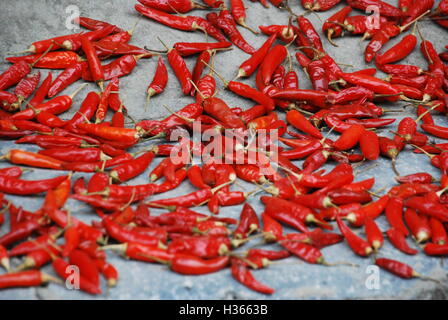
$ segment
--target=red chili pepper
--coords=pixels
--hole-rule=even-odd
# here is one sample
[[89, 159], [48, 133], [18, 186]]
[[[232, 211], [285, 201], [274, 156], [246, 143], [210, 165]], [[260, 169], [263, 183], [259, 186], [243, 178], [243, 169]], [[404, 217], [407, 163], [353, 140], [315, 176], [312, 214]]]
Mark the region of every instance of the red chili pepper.
[[78, 266], [80, 271], [80, 275], [89, 281], [96, 286], [100, 285], [99, 271], [94, 260], [85, 252], [79, 249], [71, 251], [69, 256], [69, 260], [72, 265]]
[[431, 243], [429, 243], [424, 246], [424, 251], [426, 255], [433, 256], [446, 256], [448, 253], [448, 245], [444, 244], [443, 245], [439, 244]]
[[136, 143], [139, 138], [139, 134], [138, 130], [134, 129], [126, 128], [120, 128], [110, 127], [99, 124], [93, 124], [81, 123], [77, 126], [83, 130], [90, 134], [94, 135], [101, 138], [113, 141], [117, 140], [120, 141], [132, 143]]
[[184, 31], [191, 31], [202, 30], [213, 37], [219, 41], [226, 41], [225, 37], [214, 27], [205, 20], [201, 18], [192, 16], [177, 16], [170, 14], [154, 9], [149, 8], [138, 4], [134, 6], [136, 10], [143, 15], [148, 18], [170, 27], [176, 29]]
[[407, 254], [410, 255], [414, 255], [418, 253], [418, 251], [412, 248], [408, 245], [406, 240], [406, 236], [403, 232], [398, 229], [394, 227], [390, 228], [386, 233], [389, 240], [395, 248], [396, 248], [402, 252]]
[[[212, 57], [216, 51], [212, 50], [206, 50], [201, 52], [198, 56], [197, 60], [192, 73], [192, 81], [196, 84], [198, 83], [206, 66], [205, 63], [209, 63]], [[192, 94], [194, 94], [196, 89], [192, 89]]]
[[332, 95], [327, 93], [314, 90], [298, 89], [284, 89], [286, 90], [281, 90], [271, 95], [271, 98], [276, 98], [297, 101], [303, 101], [316, 106], [321, 107], [325, 107], [326, 103], [331, 101]]
[[[117, 77], [119, 78], [127, 75], [131, 73], [137, 65], [137, 62], [142, 58], [147, 57], [151, 54], [147, 53], [149, 54], [133, 55], [128, 54], [120, 57], [114, 60], [108, 64], [103, 66], [102, 67], [104, 75], [104, 80], [107, 81]], [[91, 75], [89, 70], [84, 70], [82, 77], [85, 81], [93, 81], [92, 75]]]
[[370, 6], [376, 6], [378, 7], [380, 11], [380, 15], [383, 16], [391, 18], [401, 18], [403, 14], [401, 10], [385, 2], [376, 0], [348, 0], [347, 3], [353, 8], [364, 11]]
[[417, 18], [419, 16], [424, 13], [433, 8], [435, 1], [433, 0], [422, 0], [420, 1], [414, 1], [409, 7], [405, 14], [405, 18], [403, 22], [403, 24], [407, 24], [411, 22]]
[[231, 43], [226, 41], [222, 41], [222, 42], [211, 43], [205, 42], [179, 42], [175, 43], [173, 47], [176, 49], [181, 56], [188, 56], [203, 52], [209, 50], [224, 49], [229, 47], [233, 44]]
[[28, 120], [32, 119], [40, 112], [45, 111], [54, 114], [59, 114], [68, 110], [72, 105], [74, 96], [78, 93], [83, 89], [85, 85], [83, 85], [70, 95], [64, 95], [53, 98], [53, 99], [38, 105], [32, 108], [31, 107], [22, 111], [20, 111], [11, 116], [11, 119], [18, 120]]
[[293, 40], [295, 36], [300, 34], [298, 28], [289, 24], [287, 25], [277, 25], [263, 26], [259, 26], [260, 31], [265, 34], [270, 36], [272, 35], [276, 35], [279, 39], [285, 43], [289, 43]]
[[348, 244], [353, 251], [354, 252], [359, 255], [364, 257], [370, 255], [372, 251], [372, 248], [367, 241], [359, 237], [344, 224], [339, 216], [336, 216], [336, 220], [339, 228], [341, 232], [344, 236], [347, 241]]
[[137, 176], [143, 172], [150, 164], [154, 158], [154, 152], [148, 152], [135, 159], [116, 167], [110, 172], [110, 176], [117, 181], [122, 182], [129, 180]]
[[[352, 9], [350, 6], [345, 6], [340, 10], [338, 11], [326, 20], [322, 27], [322, 31], [326, 34], [328, 41], [333, 45], [337, 47], [339, 46], [331, 39], [334, 37], [340, 37], [343, 33], [344, 29], [341, 25], [350, 13], [351, 13]], [[331, 23], [333, 22], [337, 22], [339, 24]]]
[[378, 159], [380, 152], [379, 139], [376, 133], [372, 131], [370, 131], [364, 130], [364, 132], [360, 137], [359, 142], [361, 150], [365, 158], [369, 160], [374, 160]]
[[195, 256], [206, 259], [212, 259], [217, 257], [221, 255], [225, 255], [229, 250], [231, 244], [229, 238], [226, 236], [217, 237], [213, 236], [182, 236], [181, 238], [175, 239], [169, 244], [168, 248], [168, 252], [176, 254], [187, 254]]
[[241, 77], [247, 77], [251, 76], [262, 62], [268, 53], [277, 36], [276, 36], [275, 32], [267, 39], [259, 49], [252, 54], [250, 58], [243, 62], [240, 66], [238, 70], [238, 74], [236, 78], [237, 79]]
[[344, 80], [352, 84], [362, 86], [374, 92], [379, 94], [392, 95], [397, 95], [401, 93], [390, 84], [382, 80], [375, 77], [371, 76], [364, 75], [351, 73], [351, 74], [344, 73], [340, 75]]
[[192, 87], [191, 80], [192, 82], [192, 76], [187, 66], [186, 65], [184, 60], [175, 48], [170, 48], [167, 54], [168, 61], [181, 85], [183, 93], [187, 95], [191, 93]]
[[247, 42], [240, 33], [237, 28], [235, 21], [232, 16], [228, 10], [221, 10], [219, 16], [215, 13], [210, 13], [206, 15], [207, 19], [214, 25], [222, 31], [229, 39], [232, 43], [245, 52], [249, 54], [253, 54], [256, 50], [249, 44]]
[[418, 273], [413, 270], [410, 266], [401, 262], [395, 260], [383, 258], [378, 258], [375, 260], [375, 264], [399, 277], [406, 279], [414, 278], [417, 277], [421, 277]]
[[[52, 266], [55, 271], [61, 278], [66, 279], [72, 274], [69, 269], [70, 265], [69, 263], [64, 260], [60, 258], [58, 258], [53, 261]], [[101, 289], [83, 276], [81, 274], [79, 280], [80, 289], [90, 294], [101, 294]]]
[[51, 85], [51, 86], [48, 92], [48, 97], [54, 97], [68, 86], [81, 78], [82, 74], [87, 67], [87, 62], [78, 62], [73, 64], [72, 64], [66, 68], [63, 72], [61, 72]]
[[25, 100], [34, 92], [38, 85], [40, 81], [40, 72], [37, 72], [33, 74], [30, 74], [25, 77], [18, 83], [14, 89], [14, 93], [17, 97], [18, 99], [18, 103], [21, 104]]
[[409, 232], [403, 221], [403, 201], [401, 198], [397, 197], [391, 197], [386, 207], [385, 212], [386, 217], [390, 225], [401, 232], [406, 236], [410, 233]]
[[252, 273], [247, 266], [242, 260], [236, 259], [232, 259], [231, 266], [231, 272], [233, 277], [239, 282], [252, 290], [265, 294], [274, 294], [275, 290], [261, 283], [255, 279]]
[[263, 196], [261, 199], [265, 206], [265, 213], [277, 220], [289, 225], [302, 232], [307, 232], [308, 230], [306, 226], [305, 227], [305, 222], [313, 222], [317, 221], [314, 215], [311, 210], [300, 204], [277, 198]]
[[247, 203], [246, 203], [243, 208], [240, 215], [240, 221], [238, 225], [233, 234], [235, 238], [245, 238], [253, 232], [259, 229], [260, 226], [257, 215], [254, 209]]
[[298, 16], [297, 18], [297, 22], [300, 29], [304, 34], [314, 48], [320, 51], [324, 51], [323, 47], [322, 42], [319, 35], [312, 24], [310, 20], [309, 20], [303, 16]]
[[[47, 54], [34, 65], [35, 68], [54, 69], [64, 69], [75, 63], [81, 62], [82, 60], [80, 56], [76, 52], [70, 51], [58, 51], [56, 52], [50, 52]], [[5, 59], [12, 63], [16, 63], [20, 61], [23, 61], [27, 63], [32, 64], [39, 58], [40, 58], [41, 54], [34, 54], [25, 56], [17, 57], [9, 57]]]

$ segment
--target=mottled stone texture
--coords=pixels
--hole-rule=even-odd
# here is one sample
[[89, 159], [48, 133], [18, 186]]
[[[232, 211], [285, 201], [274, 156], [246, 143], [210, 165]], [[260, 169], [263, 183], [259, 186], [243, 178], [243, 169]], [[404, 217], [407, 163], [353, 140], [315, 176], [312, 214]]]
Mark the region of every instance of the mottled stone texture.
[[[232, 279], [229, 270], [201, 277], [185, 277], [170, 272], [163, 266], [125, 260], [109, 252], [109, 260], [121, 271], [118, 286], [105, 295], [94, 297], [75, 291], [69, 291], [58, 285], [51, 285], [45, 288], [8, 290], [0, 292], [0, 299], [240, 299], [351, 299], [358, 298], [407, 299], [411, 298], [428, 299], [444, 299], [447, 295], [446, 286], [418, 280], [402, 280], [384, 272], [380, 272], [380, 289], [370, 291], [365, 284], [368, 276], [367, 267], [372, 263], [372, 259], [362, 259], [355, 256], [344, 243], [322, 250], [328, 262], [348, 261], [358, 264], [358, 268], [343, 266], [331, 267], [308, 265], [296, 259], [291, 258], [254, 273], [259, 280], [276, 289], [276, 293], [269, 297], [250, 291]], [[82, 15], [109, 21], [129, 30], [139, 18], [133, 7], [136, 1], [126, 0], [105, 1], [55, 0], [38, 1], [22, 0], [18, 1], [3, 1], [0, 12], [0, 56], [5, 57], [7, 53], [24, 50], [34, 41], [73, 32], [64, 26], [68, 16], [65, 9], [70, 5], [78, 6]], [[139, 60], [139, 67], [129, 76], [121, 79], [121, 96], [134, 119], [159, 119], [169, 114], [161, 105], [165, 104], [176, 110], [191, 102], [193, 98], [182, 95], [177, 81], [171, 71], [167, 90], [161, 95], [152, 99], [150, 110], [144, 111], [145, 90], [154, 73], [157, 59]], [[162, 50], [162, 46], [155, 37], [160, 36], [169, 46], [178, 41], [205, 41], [204, 34], [176, 31], [143, 18], [139, 22], [132, 43], [136, 45]], [[330, 55], [348, 71], [370, 67], [363, 62], [363, 52], [366, 42], [359, 43], [359, 38], [346, 37], [336, 40], [340, 47], [334, 48], [324, 39], [324, 44]], [[410, 264], [420, 273], [442, 280], [446, 283], [446, 273], [441, 259], [429, 258], [421, 254], [412, 257], [400, 253], [386, 243], [379, 256], [394, 258]], [[356, 181], [373, 176], [377, 179], [373, 190], [391, 187], [394, 183], [393, 174], [389, 160], [379, 159], [371, 169], [372, 163], [365, 163], [357, 169]], [[248, 17], [247, 22], [250, 26], [277, 24], [287, 24], [288, 12], [275, 8], [265, 9], [260, 4], [246, 1]], [[427, 157], [406, 150], [398, 157], [398, 169], [403, 175], [421, 171], [431, 172], [437, 179], [440, 175], [429, 163]], [[234, 46], [234, 50], [217, 53], [215, 67], [228, 80], [235, 76], [238, 65], [249, 56]], [[434, 42], [439, 52], [447, 42], [446, 31], [427, 20], [419, 24], [423, 35]], [[78, 202], [69, 201], [68, 207], [74, 216], [86, 221], [97, 218], [90, 208]], [[248, 108], [253, 104], [226, 91], [220, 85], [218, 96], [234, 107]], [[31, 197], [7, 197], [11, 200], [29, 210], [35, 210], [43, 203], [42, 195]], [[241, 28], [241, 32], [254, 47], [259, 47], [266, 38]], [[25, 175], [26, 179], [36, 179], [54, 176], [60, 174], [49, 170], [36, 170]], [[67, 119], [78, 109], [82, 99], [89, 90], [98, 90], [91, 84], [75, 99], [74, 108], [61, 117]], [[404, 62], [426, 67], [426, 63], [418, 49]], [[180, 188], [158, 198], [182, 194], [192, 191], [193, 187], [186, 182]], [[222, 209], [221, 215], [238, 217], [241, 206]], [[257, 196], [248, 200], [260, 214], [263, 209]], [[301, 88], [309, 88], [309, 82], [304, 73], [299, 71]], [[294, 13], [304, 13], [298, 1], [289, 1]], [[129, 183], [135, 184], [146, 183], [148, 179], [147, 172]], [[1, 154], [14, 147], [13, 143], [1, 141]], [[311, 13], [307, 17], [312, 20], [317, 29], [323, 24]], [[436, 123], [447, 126], [447, 122], [442, 116], [436, 116]], [[385, 231], [389, 225], [382, 217], [379, 221], [381, 229]], [[408, 112], [386, 115], [400, 119], [408, 114]], [[194, 65], [196, 57], [191, 57], [186, 60], [191, 69]], [[323, 22], [333, 11], [318, 14]], [[80, 82], [63, 91], [69, 93], [79, 86]], [[384, 105], [388, 108], [398, 109], [404, 104]], [[391, 136], [388, 131], [396, 126], [381, 130], [381, 134]], [[245, 190], [253, 190], [253, 186], [242, 182]], [[35, 146], [21, 145], [20, 148], [36, 150]], [[205, 16], [206, 11], [194, 11], [194, 15]], [[410, 115], [414, 115], [414, 106], [407, 107]], [[388, 44], [387, 48], [399, 41], [400, 37]], [[2, 63], [0, 70], [5, 70], [9, 64]], [[45, 271], [52, 273], [51, 267], [45, 267]], [[233, 186], [233, 190], [240, 190], [241, 186]], [[253, 85], [253, 77], [246, 82]], [[298, 65], [294, 60], [293, 67], [299, 69]], [[42, 76], [46, 76], [47, 70], [42, 70]], [[2, 162], [0, 166], [5, 167], [8, 163]], [[74, 179], [82, 175], [75, 173]], [[4, 225], [2, 232], [8, 230]], [[363, 230], [356, 231], [363, 235]]]

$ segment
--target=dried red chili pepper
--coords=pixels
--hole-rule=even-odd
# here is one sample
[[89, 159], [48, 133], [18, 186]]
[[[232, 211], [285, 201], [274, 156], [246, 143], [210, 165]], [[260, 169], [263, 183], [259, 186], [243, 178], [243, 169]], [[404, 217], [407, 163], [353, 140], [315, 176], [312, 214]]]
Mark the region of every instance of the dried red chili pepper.
[[165, 65], [161, 56], [159, 58], [157, 67], [156, 72], [151, 83], [150, 84], [147, 89], [147, 104], [149, 104], [149, 101], [151, 97], [164, 91], [168, 81], [168, 73]]
[[336, 216], [336, 220], [339, 228], [341, 232], [344, 236], [347, 241], [348, 244], [353, 251], [354, 252], [359, 255], [364, 257], [370, 255], [372, 251], [372, 248], [368, 242], [363, 239], [359, 237], [344, 224], [339, 216]]
[[407, 254], [410, 255], [414, 255], [418, 253], [418, 251], [412, 248], [408, 245], [406, 240], [406, 236], [403, 232], [398, 229], [394, 227], [390, 228], [386, 233], [389, 240], [395, 248], [396, 248], [402, 252]]
[[[340, 10], [338, 11], [326, 20], [322, 27], [322, 31], [326, 34], [328, 41], [334, 46], [338, 47], [338, 45], [331, 39], [334, 37], [340, 37], [343, 33], [344, 29], [340, 24], [343, 24], [347, 16], [351, 13], [352, 9], [350, 6], [345, 6]], [[337, 22], [339, 24], [332, 23], [333, 22]]]
[[29, 271], [23, 271], [12, 273], [4, 274], [0, 276], [0, 288], [3, 289], [7, 288], [26, 287], [40, 286], [45, 283], [52, 282], [59, 283], [58, 279], [55, 278], [49, 275], [37, 270], [31, 270]]
[[378, 258], [375, 260], [375, 264], [399, 277], [406, 279], [407, 279], [418, 277], [422, 277], [418, 273], [413, 270], [410, 266], [398, 261], [390, 259], [382, 258]]
[[263, 284], [256, 280], [247, 266], [242, 260], [238, 259], [232, 259], [231, 266], [231, 272], [233, 277], [239, 282], [252, 290], [265, 294], [271, 294], [275, 292], [275, 290]]
[[[66, 271], [70, 269], [69, 268], [70, 264], [61, 258], [56, 258], [58, 259], [53, 260], [52, 266], [55, 271], [61, 278], [66, 279], [71, 275], [71, 273]], [[85, 276], [80, 275], [79, 281], [80, 289], [90, 294], [101, 294], [101, 290], [98, 286], [94, 284], [84, 277]]]

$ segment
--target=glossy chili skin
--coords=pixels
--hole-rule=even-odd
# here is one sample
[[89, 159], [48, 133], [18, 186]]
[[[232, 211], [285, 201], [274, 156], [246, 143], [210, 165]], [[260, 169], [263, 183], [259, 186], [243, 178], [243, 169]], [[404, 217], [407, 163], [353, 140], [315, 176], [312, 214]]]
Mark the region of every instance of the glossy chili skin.
[[386, 233], [387, 236], [389, 241], [391, 242], [393, 246], [402, 252], [409, 255], [414, 255], [418, 253], [419, 252], [415, 249], [411, 248], [408, 244], [406, 240], [406, 235], [402, 232], [399, 230], [395, 228], [390, 228]]
[[87, 67], [87, 62], [77, 62], [65, 68], [63, 72], [61, 72], [51, 85], [47, 96], [50, 98], [55, 96], [71, 84], [75, 82], [81, 78], [83, 72]]
[[231, 268], [231, 272], [233, 277], [242, 284], [251, 289], [258, 292], [265, 294], [272, 294], [275, 290], [263, 284], [256, 280], [252, 273], [243, 261], [234, 259], [232, 259]]
[[238, 75], [237, 77], [248, 77], [252, 75], [260, 64], [262, 63], [269, 50], [272, 46], [276, 38], [276, 34], [272, 34], [263, 44], [258, 50], [251, 55], [251, 57], [246, 60], [239, 66]]
[[398, 261], [390, 259], [382, 258], [378, 258], [375, 260], [375, 264], [399, 277], [406, 279], [412, 278], [415, 276], [415, 272], [413, 270], [410, 266]]
[[176, 49], [170, 49], [167, 55], [168, 61], [181, 85], [183, 93], [187, 95], [191, 93], [192, 89], [192, 85], [190, 79], [192, 82], [192, 76], [190, 71], [186, 65], [184, 59], [180, 55]]

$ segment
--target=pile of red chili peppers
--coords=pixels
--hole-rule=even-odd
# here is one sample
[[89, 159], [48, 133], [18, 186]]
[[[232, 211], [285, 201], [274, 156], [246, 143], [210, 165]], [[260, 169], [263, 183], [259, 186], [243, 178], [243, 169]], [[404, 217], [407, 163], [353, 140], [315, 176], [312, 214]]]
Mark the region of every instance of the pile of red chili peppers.
[[[322, 248], [343, 242], [359, 257], [374, 256], [378, 266], [402, 278], [423, 277], [406, 264], [381, 256], [381, 248], [386, 238], [397, 250], [409, 255], [448, 256], [448, 143], [431, 143], [432, 137], [448, 140], [448, 128], [435, 123], [432, 113], [446, 114], [448, 109], [448, 52], [437, 52], [432, 42], [421, 37], [418, 49], [428, 62], [426, 66], [396, 64], [415, 52], [421, 35], [418, 25], [430, 20], [447, 29], [448, 0], [441, 0], [436, 8], [433, 0], [399, 0], [397, 7], [378, 0], [301, 0], [306, 11], [327, 11], [339, 5], [340, 9], [322, 24], [322, 30], [331, 45], [339, 46], [334, 40], [348, 34], [362, 36], [370, 41], [365, 50], [365, 63], [375, 63], [366, 69], [346, 73], [325, 50], [320, 34], [306, 16], [293, 13], [286, 1], [269, 0], [271, 5], [290, 12], [290, 19], [282, 25], [259, 26], [260, 32], [268, 36], [261, 48], [254, 48], [240, 33], [238, 25], [256, 32], [247, 25], [245, 4], [242, 0], [203, 0], [203, 5], [189, 0], [139, 0], [134, 9], [146, 18], [177, 30], [206, 33], [210, 42], [177, 42], [159, 55], [157, 67], [146, 91], [147, 99], [163, 93], [167, 86], [169, 67], [180, 83], [183, 94], [193, 97], [193, 101], [163, 120], [143, 119], [131, 127], [124, 125], [132, 110], [120, 100], [120, 78], [131, 74], [140, 59], [151, 57], [157, 53], [130, 44], [133, 32], [105, 22], [81, 16], [77, 22], [87, 31], [33, 42], [27, 51], [30, 55], [6, 58], [11, 64], [0, 76], [0, 138], [39, 147], [37, 153], [14, 148], [1, 157], [12, 165], [0, 170], [0, 226], [8, 214], [9, 228], [0, 238], [0, 263], [8, 272], [0, 275], [0, 288], [38, 286], [49, 281], [60, 282], [68, 278], [67, 267], [74, 264], [80, 269], [80, 289], [91, 294], [101, 294], [101, 276], [111, 288], [118, 282], [118, 270], [108, 262], [106, 252], [113, 251], [131, 259], [168, 265], [173, 272], [188, 275], [208, 274], [229, 267], [235, 280], [258, 293], [272, 294], [274, 289], [258, 281], [251, 271], [267, 267], [272, 261], [294, 256], [310, 264], [330, 265], [321, 252]], [[398, 183], [382, 195], [371, 192], [375, 178], [355, 182], [353, 163], [376, 160], [381, 156], [391, 159]], [[203, 155], [212, 142], [208, 140], [197, 141], [184, 136], [173, 142], [169, 137], [177, 130], [200, 133], [212, 130], [219, 144], [229, 142], [225, 132], [231, 130], [256, 138], [264, 129], [271, 133], [255, 149], [247, 137], [225, 145], [225, 151], [198, 164], [190, 163], [190, 158]], [[406, 148], [412, 149], [442, 172], [438, 179], [423, 171], [401, 177], [397, 169], [397, 157]], [[235, 69], [236, 79], [228, 82], [211, 67], [222, 51], [234, 45], [249, 55]], [[397, 119], [382, 117], [387, 112], [376, 103], [396, 103], [400, 101], [413, 105], [417, 116], [402, 118], [392, 139], [378, 134]], [[99, 218], [88, 224], [74, 217], [65, 205], [69, 198], [88, 204]], [[217, 96], [216, 75], [229, 91], [253, 103], [248, 109], [233, 108]], [[8, 200], [8, 195], [38, 195], [44, 197], [41, 209], [31, 212]], [[65, 171], [51, 179], [31, 181], [22, 177], [26, 171], [23, 167]], [[186, 180], [196, 189], [192, 193], [156, 200], [151, 198], [179, 187]], [[308, 76], [313, 89], [300, 89], [298, 75], [293, 66], [293, 57]], [[156, 157], [164, 158], [150, 171], [147, 184], [135, 185], [126, 182], [145, 173]], [[243, 205], [239, 220], [219, 215], [222, 207]], [[72, 108], [74, 94], [86, 95], [72, 119], [63, 119], [64, 112]], [[363, 12], [372, 4], [379, 6], [380, 18], [374, 26]], [[246, 200], [261, 191], [264, 212], [256, 212]], [[73, 86], [80, 80], [98, 83], [99, 90], [84, 94], [84, 86]], [[246, 192], [234, 190], [237, 178], [252, 183], [254, 191]], [[54, 80], [50, 72], [42, 82], [38, 68], [62, 70]], [[249, 247], [248, 242], [256, 237], [273, 248]], [[375, 220], [383, 214], [390, 227], [382, 231]], [[59, 279], [39, 271], [50, 263]], [[186, 14], [195, 9], [209, 10], [205, 18]], [[195, 68], [190, 71], [184, 59], [197, 55]], [[389, 40], [406, 32], [398, 43], [386, 50]], [[255, 88], [237, 80], [254, 76]], [[174, 161], [172, 155], [180, 155], [183, 149], [189, 152], [182, 161]], [[339, 134], [333, 140], [323, 133], [326, 128]], [[61, 94], [69, 85], [77, 89], [72, 95]], [[195, 212], [197, 206], [206, 206], [211, 214]], [[90, 173], [90, 179], [76, 178], [76, 172]], [[21, 265], [10, 264], [11, 257], [20, 257]], [[385, 79], [378, 78], [377, 69], [389, 74]], [[329, 173], [322, 167], [329, 163], [336, 164]], [[235, 162], [238, 152], [242, 152], [243, 162]], [[150, 214], [155, 209], [165, 210], [161, 215]], [[131, 154], [128, 149], [138, 146], [140, 151]], [[251, 162], [248, 153], [255, 152], [256, 160]], [[259, 0], [263, 6], [271, 6], [264, 0]]]

